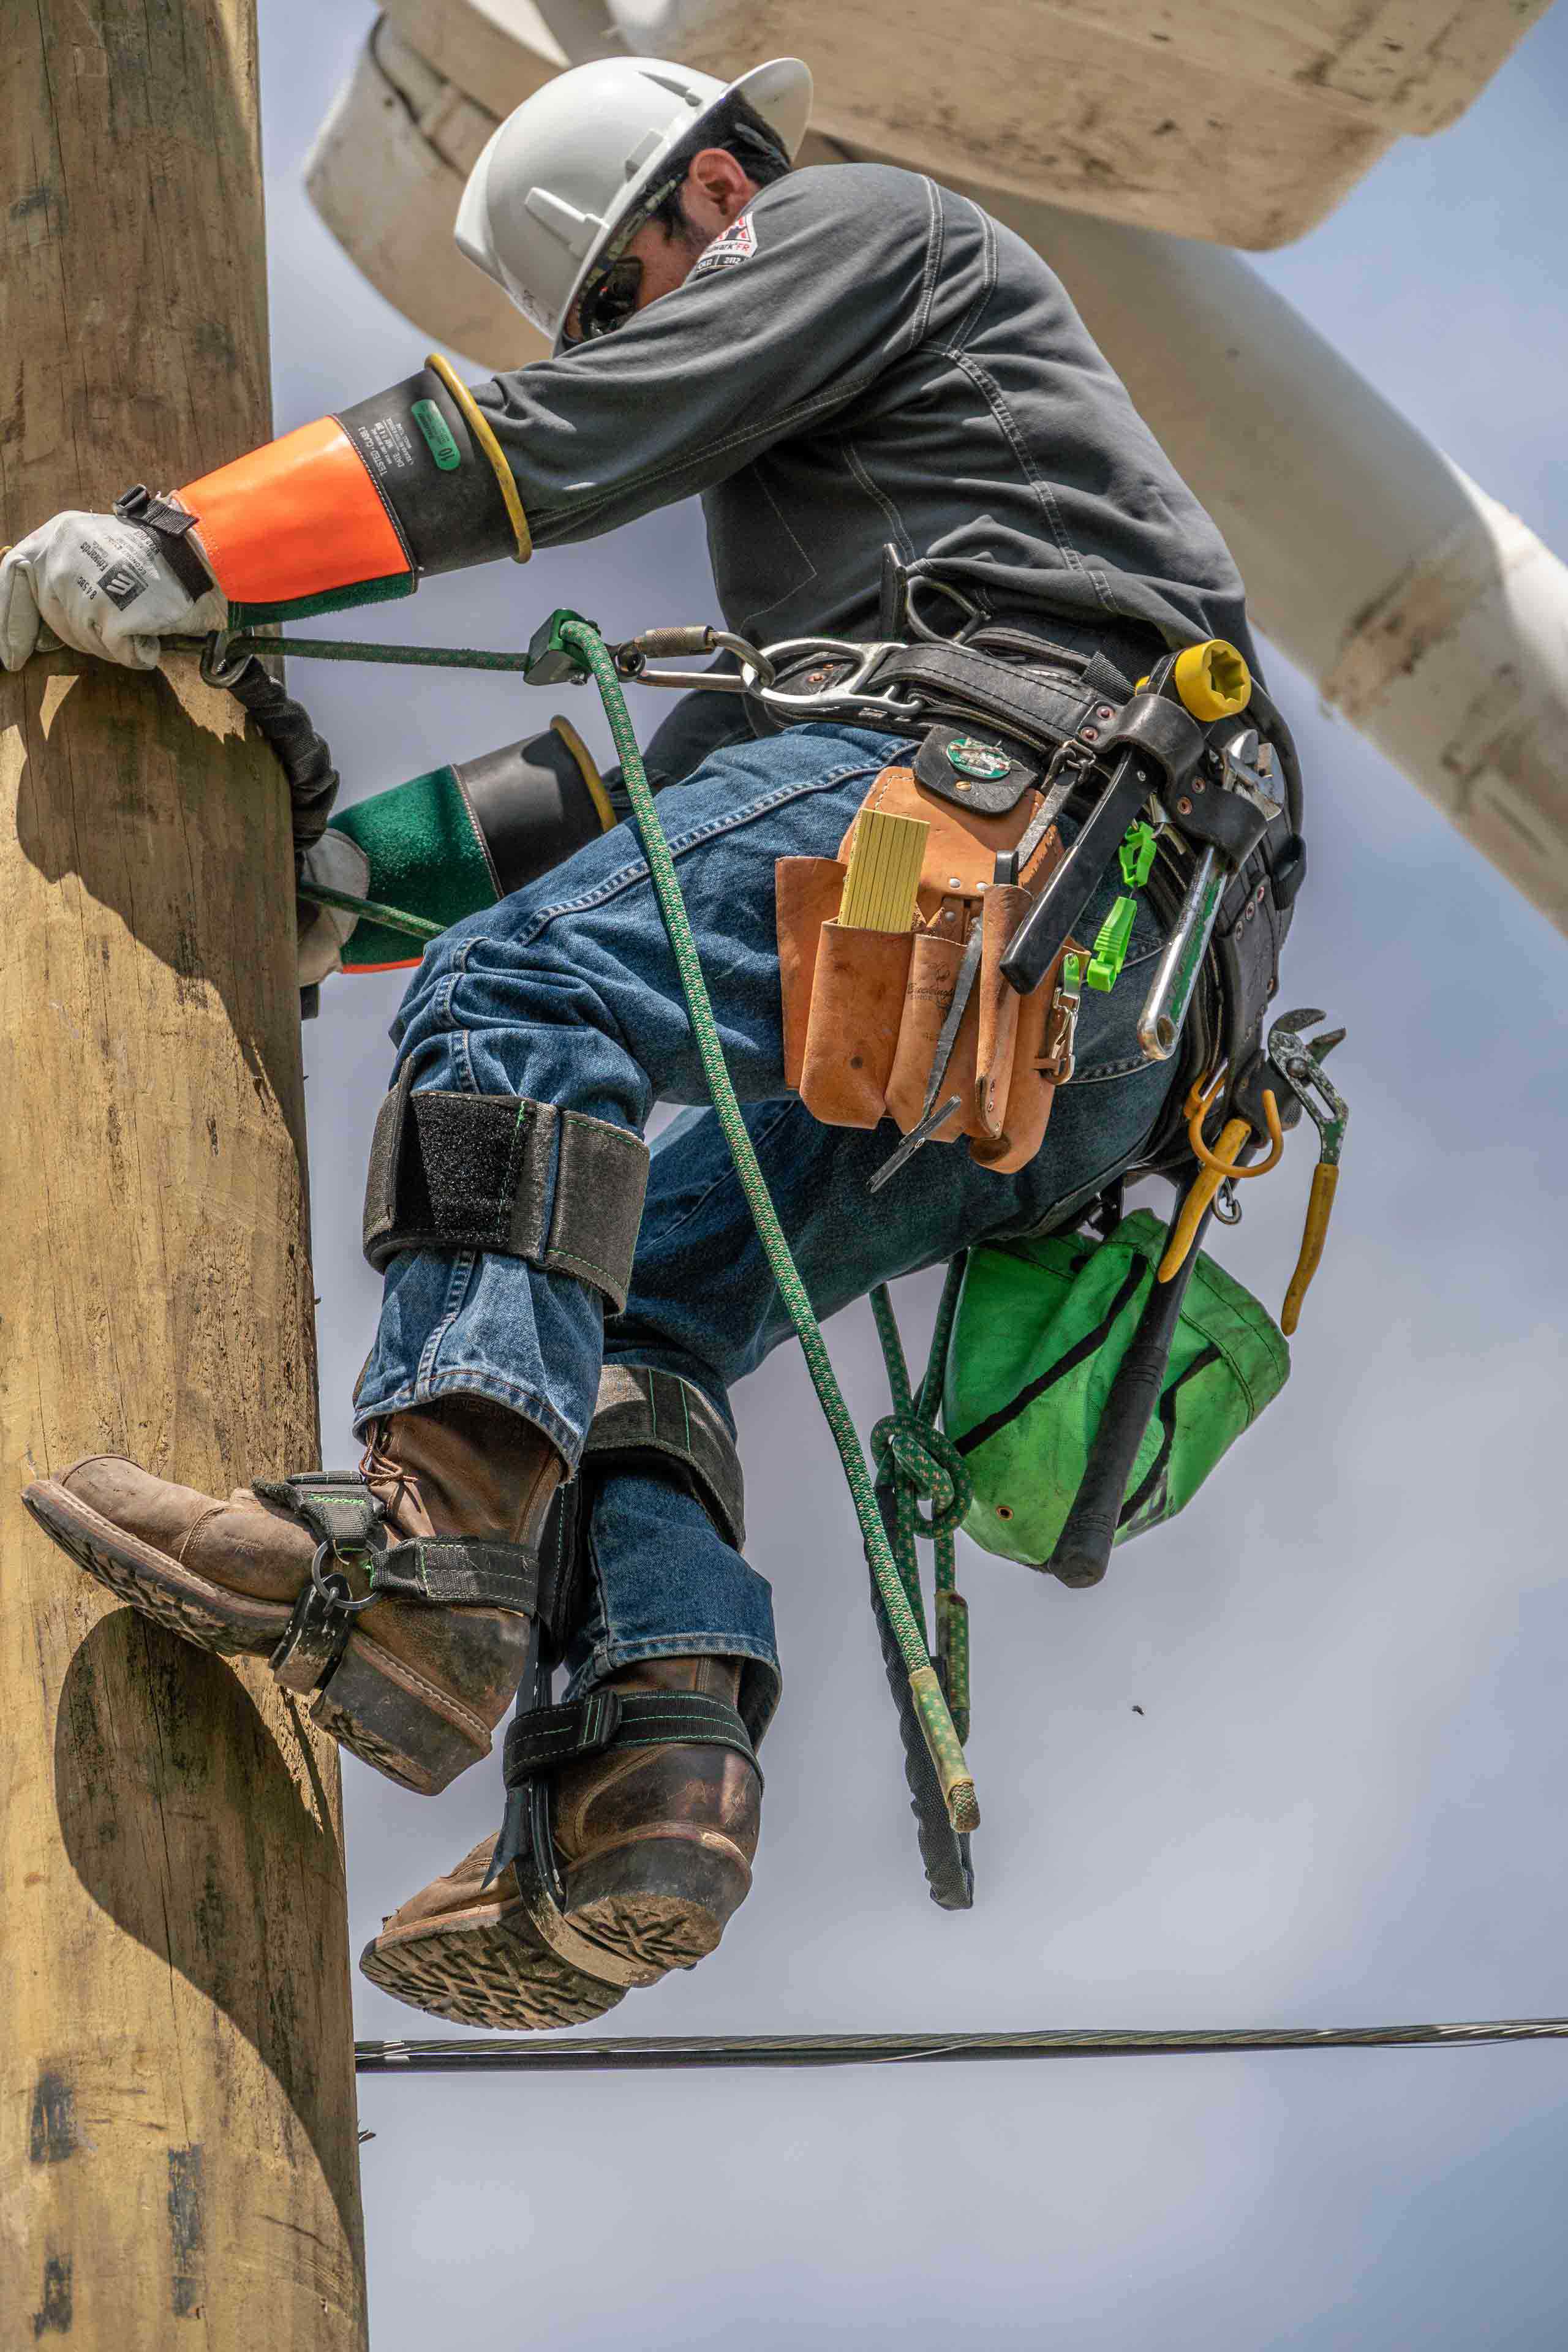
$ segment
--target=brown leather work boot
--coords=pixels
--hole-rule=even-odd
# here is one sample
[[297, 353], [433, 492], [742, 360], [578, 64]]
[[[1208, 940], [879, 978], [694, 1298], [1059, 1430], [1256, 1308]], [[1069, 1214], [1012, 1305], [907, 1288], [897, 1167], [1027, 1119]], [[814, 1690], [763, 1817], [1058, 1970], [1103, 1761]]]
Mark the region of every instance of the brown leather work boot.
[[[724, 1748], [671, 1745], [611, 1749], [563, 1769], [556, 1780], [552, 1831], [565, 1893], [564, 1916], [577, 1936], [639, 1970], [638, 1981], [652, 1981], [671, 1968], [690, 1969], [716, 1947], [729, 1920], [749, 1892], [760, 1827], [761, 1781], [748, 1759]], [[696, 1692], [736, 1705], [742, 1666], [737, 1658], [700, 1657], [640, 1663], [609, 1676], [606, 1686], [617, 1692]]]
[[[442, 2018], [523, 2031], [582, 2021], [617, 2003], [627, 1986], [653, 1984], [671, 1968], [690, 1968], [713, 1949], [749, 1888], [760, 1823], [761, 1777], [747, 1758], [729, 1748], [673, 1743], [616, 1747], [562, 1769], [554, 1778], [553, 1833], [565, 1904], [559, 1914], [531, 1890], [527, 1857], [481, 1887], [496, 1841], [487, 1838], [448, 1876], [436, 1881], [390, 1916], [360, 1958], [366, 1976], [392, 1996]], [[734, 1705], [742, 1668], [738, 1659], [689, 1658], [640, 1664], [615, 1675], [601, 1688], [629, 1694], [694, 1692]]]
[[453, 1871], [431, 1883], [384, 1920], [383, 1931], [363, 1949], [360, 1967], [370, 1980], [395, 1998], [441, 2018], [473, 2025], [515, 2031], [558, 2028], [587, 2021], [619, 2003], [625, 1987], [589, 1976], [552, 1952], [531, 1925], [510, 1865], [486, 1888], [484, 1882], [496, 1844], [494, 1835], [482, 1839]]
[[[125, 1600], [199, 1646], [224, 1654], [268, 1654], [287, 1687], [311, 1694], [314, 1719], [381, 1773], [421, 1793], [434, 1793], [489, 1751], [491, 1732], [510, 1701], [522, 1671], [532, 1619], [523, 1608], [439, 1598], [468, 1563], [481, 1594], [503, 1593], [529, 1570], [563, 1463], [543, 1434], [521, 1417], [483, 1399], [459, 1395], [390, 1417], [374, 1425], [358, 1480], [335, 1483], [342, 1508], [362, 1510], [364, 1487], [384, 1507], [386, 1536], [407, 1551], [388, 1557], [390, 1596], [367, 1600], [348, 1626], [298, 1636], [295, 1605], [310, 1582], [321, 1528], [307, 1525], [293, 1506], [302, 1496], [320, 1513], [328, 1482], [237, 1489], [226, 1502], [153, 1475], [121, 1455], [92, 1455], [23, 1494], [31, 1515], [79, 1563]], [[441, 1538], [464, 1538], [462, 1554], [445, 1549]], [[349, 1580], [363, 1591], [364, 1570], [356, 1564]], [[343, 1560], [363, 1559], [352, 1539]]]

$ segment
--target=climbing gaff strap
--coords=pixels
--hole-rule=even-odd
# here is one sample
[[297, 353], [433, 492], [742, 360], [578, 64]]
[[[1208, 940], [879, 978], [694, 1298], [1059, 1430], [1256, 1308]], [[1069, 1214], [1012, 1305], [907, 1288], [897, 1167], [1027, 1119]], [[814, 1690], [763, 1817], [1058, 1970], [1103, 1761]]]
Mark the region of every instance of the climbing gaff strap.
[[504, 1779], [509, 1790], [611, 1748], [654, 1748], [669, 1744], [723, 1748], [744, 1757], [762, 1776], [752, 1742], [736, 1708], [720, 1698], [691, 1691], [617, 1691], [606, 1685], [577, 1702], [531, 1710], [516, 1717], [509, 1728], [504, 1745]]
[[402, 1250], [483, 1251], [521, 1257], [550, 1272], [564, 1273], [601, 1291], [616, 1313], [626, 1305], [650, 1155], [641, 1139], [611, 1123], [525, 1097], [416, 1088], [411, 1061], [381, 1108], [373, 1139], [364, 1207], [363, 1246], [368, 1262], [380, 1272]]
[[[694, 1385], [666, 1370], [610, 1362], [601, 1371], [596, 1404], [574, 1478], [556, 1487], [541, 1543], [541, 1619], [546, 1629], [569, 1629], [580, 1622], [587, 1565], [586, 1542], [597, 1486], [604, 1477], [642, 1471], [678, 1486], [697, 1499], [722, 1539], [738, 1551], [744, 1549], [743, 1478], [735, 1443], [718, 1411]], [[561, 1657], [563, 1642], [547, 1643], [519, 1701], [521, 1709], [548, 1704], [547, 1672]]]
[[566, 1897], [552, 1830], [552, 1790], [555, 1776], [563, 1768], [606, 1751], [659, 1748], [671, 1744], [728, 1750], [742, 1757], [762, 1780], [753, 1745], [737, 1708], [721, 1699], [695, 1692], [619, 1692], [605, 1686], [577, 1702], [555, 1706], [538, 1705], [518, 1714], [508, 1731], [502, 1754], [507, 1811], [484, 1884], [512, 1864], [524, 1908], [544, 1943], [563, 1960], [589, 1977], [623, 1987], [650, 1981], [649, 1967], [579, 1934], [566, 1916]]
[[575, 1479], [556, 1489], [541, 1549], [539, 1635], [533, 1642], [506, 1749], [507, 1810], [485, 1884], [515, 1861], [532, 1911], [552, 1947], [570, 1956], [559, 1869], [554, 1853], [546, 1779], [559, 1766], [609, 1745], [653, 1744], [647, 1728], [657, 1718], [644, 1699], [657, 1698], [665, 1735], [689, 1745], [727, 1745], [756, 1763], [749, 1734], [736, 1708], [702, 1694], [595, 1692], [576, 1707], [549, 1705], [549, 1668], [561, 1653], [564, 1630], [576, 1623], [594, 1493], [599, 1477], [644, 1469], [678, 1482], [701, 1504], [722, 1538], [740, 1550], [744, 1543], [742, 1475], [733, 1439], [715, 1408], [695, 1386], [663, 1370], [610, 1363], [602, 1370], [597, 1400]]
[[812, 1305], [778, 1218], [729, 1075], [682, 895], [612, 658], [595, 629], [575, 617], [558, 621], [557, 635], [596, 680], [604, 701], [656, 897], [679, 971], [706, 1082], [767, 1258], [797, 1336], [845, 1471], [877, 1590], [895, 1637], [921, 1729], [954, 1831], [968, 1832], [979, 1823], [974, 1785], [923, 1634], [896, 1566], [853, 1421], [837, 1383]]
[[611, 1362], [602, 1368], [595, 1407], [574, 1478], [556, 1487], [541, 1542], [540, 1618], [547, 1635], [519, 1697], [520, 1712], [549, 1705], [548, 1673], [562, 1656], [565, 1632], [579, 1622], [588, 1568], [586, 1541], [598, 1485], [606, 1476], [645, 1472], [678, 1486], [700, 1504], [720, 1536], [736, 1550], [744, 1549], [743, 1477], [735, 1443], [719, 1412], [696, 1386], [666, 1370]]
[[[342, 1656], [355, 1618], [378, 1601], [438, 1607], [497, 1607], [532, 1616], [538, 1612], [538, 1561], [527, 1546], [468, 1537], [390, 1538], [383, 1507], [358, 1473], [308, 1472], [276, 1480], [253, 1480], [256, 1495], [285, 1510], [318, 1541], [310, 1574], [269, 1663], [281, 1685], [303, 1696], [327, 1682]], [[355, 1594], [349, 1572], [357, 1568], [364, 1573], [365, 1590]]]

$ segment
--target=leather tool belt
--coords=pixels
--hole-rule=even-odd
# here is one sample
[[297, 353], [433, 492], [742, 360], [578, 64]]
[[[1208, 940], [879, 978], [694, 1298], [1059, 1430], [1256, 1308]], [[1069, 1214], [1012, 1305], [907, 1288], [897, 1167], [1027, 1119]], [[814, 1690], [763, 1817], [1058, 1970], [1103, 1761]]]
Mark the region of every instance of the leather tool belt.
[[[1054, 824], [1044, 830], [1012, 884], [995, 880], [998, 857], [1017, 850], [1044, 801], [1038, 783], [1025, 782], [1002, 814], [969, 806], [921, 782], [912, 765], [882, 770], [833, 858], [787, 858], [777, 862], [777, 914], [786, 1078], [814, 1116], [830, 1125], [871, 1129], [889, 1114], [907, 1136], [925, 1116], [945, 1031], [969, 959], [977, 962], [940, 1076], [942, 1098], [958, 1096], [958, 1107], [928, 1139], [949, 1143], [966, 1137], [975, 1160], [1004, 1173], [1026, 1165], [1044, 1139], [1056, 1087], [1070, 1076], [1077, 992], [1061, 984], [1063, 966], [1083, 949], [1070, 940], [1044, 985], [1022, 998], [1000, 976], [1001, 954], [1064, 851]], [[921, 819], [928, 827], [911, 926], [902, 931], [861, 928], [838, 919], [856, 830], [870, 812]]]
[[826, 717], [921, 736], [939, 719], [1000, 733], [1013, 752], [1048, 759], [1061, 743], [1075, 738], [1092, 747], [1102, 726], [1131, 691], [1127, 678], [1104, 656], [1072, 654], [1016, 631], [997, 628], [972, 643], [885, 643], [836, 653], [803, 643], [798, 659], [788, 661], [789, 646], [769, 649], [786, 657], [763, 694], [753, 698], [765, 725], [775, 727]]

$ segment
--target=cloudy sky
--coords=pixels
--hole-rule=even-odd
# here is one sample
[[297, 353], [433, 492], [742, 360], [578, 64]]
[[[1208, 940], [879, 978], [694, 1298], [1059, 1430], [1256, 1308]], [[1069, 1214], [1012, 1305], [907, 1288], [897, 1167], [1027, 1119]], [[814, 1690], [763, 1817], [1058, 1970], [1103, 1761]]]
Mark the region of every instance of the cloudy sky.
[[[756, 1564], [773, 1581], [786, 1663], [756, 1892], [701, 1970], [627, 2000], [606, 2025], [628, 2032], [1333, 2021], [1542, 2014], [1565, 2010], [1568, 1593], [1559, 1577], [1564, 1180], [1563, 948], [1401, 780], [1280, 668], [1311, 785], [1314, 883], [1291, 939], [1286, 999], [1329, 1005], [1352, 1032], [1335, 1066], [1355, 1109], [1333, 1240], [1307, 1310], [1288, 1395], [1183, 1521], [1121, 1555], [1105, 1586], [1079, 1595], [972, 1552], [960, 1565], [975, 1629], [978, 1904], [963, 1917], [935, 1911], [921, 1880], [849, 1507], [796, 1350], [784, 1351], [738, 1395]], [[365, 2082], [362, 2091], [373, 2319], [377, 2352], [549, 2346], [558, 2352], [892, 2341], [917, 2352], [966, 2339], [1166, 2352], [1560, 2347], [1568, 2336], [1567, 2049], [1323, 2054], [823, 2074]], [[1568, 101], [1568, 17], [1558, 12], [1450, 134], [1397, 149], [1322, 229], [1258, 267], [1469, 473], [1568, 553], [1568, 469], [1560, 448], [1568, 334], [1560, 168]], [[411, 371], [426, 343], [355, 277], [304, 202], [300, 164], [370, 20], [346, 0], [262, 0], [278, 426], [282, 430]], [[326, 1458], [349, 1454], [348, 1396], [376, 1310], [357, 1234], [368, 1126], [385, 1083], [395, 980], [337, 983], [307, 1042]], [[578, 604], [614, 630], [713, 613], [698, 519], [683, 509], [521, 574], [505, 565], [433, 585], [365, 632], [514, 645], [548, 604]], [[543, 723], [505, 682], [296, 669], [355, 797]], [[353, 1940], [496, 1822], [500, 1772], [480, 1768], [425, 1805], [345, 1760]], [[1300, 1145], [1226, 1249], [1236, 1269], [1276, 1306], [1293, 1256], [1310, 1166]], [[855, 1309], [828, 1334], [865, 1426], [881, 1405], [868, 1312]], [[361, 1984], [362, 2034], [419, 2032], [419, 2017]], [[920, 1333], [931, 1294], [916, 1283], [901, 1301]]]

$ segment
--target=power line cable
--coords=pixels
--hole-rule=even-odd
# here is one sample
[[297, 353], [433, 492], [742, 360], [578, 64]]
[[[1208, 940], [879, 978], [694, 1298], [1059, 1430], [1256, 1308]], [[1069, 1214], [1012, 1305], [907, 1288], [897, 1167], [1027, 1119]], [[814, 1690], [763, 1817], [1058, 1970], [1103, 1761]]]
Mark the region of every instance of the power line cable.
[[1445, 2048], [1568, 2039], [1568, 2017], [1339, 2027], [1287, 2026], [1222, 2029], [1027, 2031], [991, 2032], [594, 2038], [573, 2035], [470, 2039], [363, 2041], [355, 2043], [356, 2071], [361, 2074], [623, 2071], [751, 2067], [832, 2067], [864, 2064], [967, 2063], [995, 2060], [1234, 2053], [1345, 2048]]

